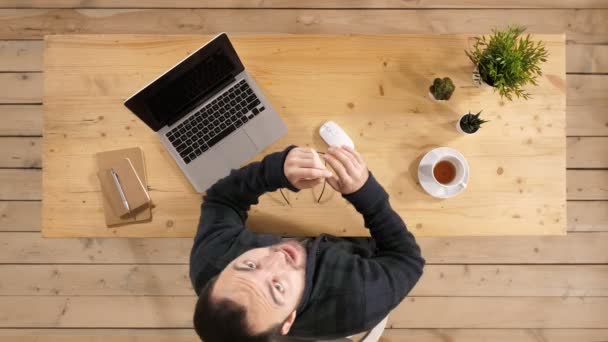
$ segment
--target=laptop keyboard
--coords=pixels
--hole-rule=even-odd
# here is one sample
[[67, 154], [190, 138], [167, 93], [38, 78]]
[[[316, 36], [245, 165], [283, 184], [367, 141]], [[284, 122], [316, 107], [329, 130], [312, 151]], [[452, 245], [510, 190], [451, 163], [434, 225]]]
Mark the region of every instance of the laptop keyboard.
[[186, 164], [188, 164], [217, 143], [265, 109], [246, 81], [242, 80], [177, 126], [167, 133], [166, 137], [170, 141]]

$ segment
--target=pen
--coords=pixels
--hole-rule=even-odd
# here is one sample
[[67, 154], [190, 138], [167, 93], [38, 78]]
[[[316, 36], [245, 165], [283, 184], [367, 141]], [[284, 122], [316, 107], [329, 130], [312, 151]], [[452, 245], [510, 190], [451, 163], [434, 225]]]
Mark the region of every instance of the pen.
[[128, 202], [124, 193], [120, 182], [117, 174], [113, 168], [111, 168], [111, 174], [113, 178], [115, 184], [117, 188], [123, 202], [124, 207], [126, 208], [129, 214], [131, 213], [130, 208]]

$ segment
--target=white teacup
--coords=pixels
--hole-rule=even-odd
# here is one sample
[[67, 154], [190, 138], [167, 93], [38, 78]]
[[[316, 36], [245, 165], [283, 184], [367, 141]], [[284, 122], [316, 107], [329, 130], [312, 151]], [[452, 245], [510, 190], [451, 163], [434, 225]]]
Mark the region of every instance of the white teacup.
[[[465, 165], [460, 159], [450, 155], [446, 155], [435, 161], [431, 169], [431, 173], [433, 181], [438, 185], [443, 187], [450, 188], [455, 188], [457, 187], [462, 188], [466, 188], [467, 184], [465, 181]], [[448, 183], [441, 183], [435, 178], [435, 174], [434, 170], [438, 163], [443, 162], [441, 161], [446, 161], [453, 165], [455, 169], [455, 175], [453, 179]]]

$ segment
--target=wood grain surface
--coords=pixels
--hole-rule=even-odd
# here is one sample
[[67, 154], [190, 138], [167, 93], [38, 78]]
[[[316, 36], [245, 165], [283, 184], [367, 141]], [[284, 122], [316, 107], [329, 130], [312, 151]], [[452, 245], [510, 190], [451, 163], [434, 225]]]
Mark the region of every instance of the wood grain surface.
[[12, 342], [119, 342], [200, 342], [200, 338], [196, 334], [193, 329], [0, 329], [0, 339], [5, 339]]
[[[0, 72], [14, 74], [42, 71], [42, 36], [47, 33], [136, 33], [149, 32], [162, 34], [231, 32], [400, 33], [453, 33], [488, 32], [493, 24], [524, 23], [537, 33], [566, 33], [567, 109], [568, 167], [578, 168], [567, 179], [584, 185], [589, 175], [583, 171], [599, 171], [605, 160], [595, 137], [608, 136], [608, 112], [606, 92], [608, 11], [596, 9], [606, 6], [607, 1], [523, 0], [488, 1], [314, 0], [217, 1], [117, 0], [0, 0], [0, 7], [46, 7], [55, 9], [11, 10], [1, 13], [0, 33], [15, 40], [0, 40]], [[115, 297], [148, 297], [147, 304], [137, 308], [122, 306], [129, 312], [124, 321], [167, 302], [154, 296], [190, 295], [187, 281], [180, 279], [186, 272], [191, 239], [44, 239], [36, 231], [40, 230], [41, 183], [19, 187], [6, 184], [25, 181], [32, 172], [27, 169], [14, 169], [0, 180], [0, 285], [2, 295], [18, 298], [30, 297], [28, 312], [19, 317], [12, 307], [1, 306], [21, 324], [32, 326], [19, 329], [0, 329], [0, 340], [15, 342], [199, 342], [192, 328], [166, 327], [167, 320], [158, 319], [152, 328], [117, 329], [113, 327], [99, 329], [83, 325], [75, 329], [39, 328], [42, 321], [55, 328], [63, 310], [70, 317], [71, 304], [55, 306], [49, 311], [49, 301], [36, 298], [65, 298], [95, 295], [99, 299], [78, 303], [77, 310], [83, 314], [115, 315], [118, 305], [99, 305], [100, 299], [112, 303]], [[449, 311], [449, 315], [492, 316], [501, 309], [509, 313], [500, 317], [509, 321], [522, 301], [511, 296], [528, 295], [550, 299], [605, 296], [605, 266], [608, 262], [607, 234], [599, 232], [608, 230], [608, 200], [588, 200], [598, 189], [584, 186], [570, 193], [567, 205], [568, 237], [419, 237], [423, 252], [430, 262], [420, 283], [412, 295], [443, 294], [462, 298], [459, 303], [427, 301], [415, 310], [424, 313]], [[422, 321], [427, 328], [385, 330], [381, 342], [588, 342], [608, 341], [608, 330], [599, 328], [567, 328], [572, 321], [597, 322], [597, 303], [579, 302], [587, 308], [563, 314], [568, 304], [556, 311], [554, 300], [524, 306], [522, 317], [529, 319], [530, 328], [479, 328], [489, 322], [483, 316], [473, 328], [437, 328], [438, 320]], [[21, 137], [26, 143], [33, 136], [42, 136], [42, 105], [6, 105], [15, 99], [5, 94], [0, 100], [0, 136]], [[17, 140], [4, 140], [1, 149], [0, 167], [21, 167], [9, 158], [16, 155], [32, 160], [40, 160], [41, 149], [32, 149]], [[1, 88], [24, 98], [39, 98], [40, 91], [16, 77], [6, 77]], [[487, 295], [500, 298], [501, 307], [473, 299]], [[511, 10], [522, 8], [581, 8], [572, 10]], [[418, 312], [403, 310], [395, 314], [406, 318]], [[608, 177], [600, 179], [596, 186], [608, 188]], [[559, 323], [559, 329], [543, 328], [548, 322]], [[35, 200], [3, 200], [9, 198], [39, 198]], [[442, 6], [436, 9], [408, 10], [434, 6]], [[181, 307], [185, 314], [192, 311], [189, 307]], [[218, 11], [207, 7], [229, 7]], [[497, 10], [480, 9], [499, 5]], [[277, 10], [251, 10], [271, 7]], [[385, 8], [381, 11], [366, 8]]]
[[608, 231], [608, 201], [568, 201], [568, 227], [569, 231]]
[[[6, 40], [0, 42], [0, 71], [41, 71], [43, 60], [43, 40]], [[608, 72], [608, 46], [599, 44], [578, 44], [570, 40], [566, 47], [567, 59], [566, 71], [569, 73], [580, 73], [584, 74], [599, 73], [604, 73]]]
[[[513, 236], [497, 237], [493, 236], [477, 237], [420, 237], [418, 241], [428, 264], [608, 264], [608, 233], [602, 232], [571, 233], [566, 236]], [[0, 255], [0, 264], [180, 264], [188, 264], [192, 238], [179, 238], [169, 239], [147, 238], [118, 239], [108, 238], [72, 238], [42, 239], [39, 233], [23, 233], [4, 232], [0, 241], [0, 246], [4, 252]]]
[[42, 187], [41, 183], [42, 177], [42, 172], [38, 169], [0, 169], [0, 201], [21, 200], [41, 200], [41, 194], [40, 190]]
[[[518, 329], [465, 329], [461, 328], [451, 329], [419, 329], [386, 329], [380, 342], [499, 342], [566, 342], [581, 341], [590, 342], [603, 341], [608, 335], [608, 329], [544, 329], [540, 328]], [[105, 342], [200, 342], [193, 329], [0, 329], [0, 336], [7, 338], [12, 342]]]
[[129, 1], [121, 0], [0, 0], [0, 8], [238, 8], [242, 9], [253, 8], [363, 8], [367, 9], [378, 8], [507, 8], [607, 8], [608, 4], [602, 0], [505, 0], [498, 2], [479, 0], [461, 0], [457, 1], [443, 0], [418, 0], [414, 1], [392, 0], [309, 0], [304, 2], [296, 0], [267, 0], [263, 1], [251, 0], [226, 0], [222, 1], [204, 0], [181, 0], [177, 2], [168, 0], [133, 0]]
[[571, 137], [567, 139], [567, 167], [571, 169], [579, 168], [602, 169], [608, 169], [608, 137]]
[[[608, 229], [608, 200], [589, 200], [597, 195], [599, 189], [584, 184], [589, 181], [601, 188], [608, 187], [608, 170], [597, 169], [606, 159], [597, 153], [604, 150], [595, 137], [608, 136], [607, 78], [608, 66], [608, 11], [597, 9], [608, 4], [605, 0], [528, 0], [508, 0], [497, 2], [478, 0], [432, 0], [412, 1], [390, 0], [267, 0], [263, 1], [153, 0], [0, 0], [0, 7], [61, 7], [53, 10], [0, 10], [0, 33], [15, 40], [0, 41], [0, 71], [6, 73], [1, 90], [9, 90], [0, 95], [0, 136], [21, 136], [24, 141], [42, 134], [42, 105], [7, 105], [15, 98], [33, 98], [40, 104], [41, 76], [33, 83], [24, 83], [18, 76], [24, 72], [42, 71], [42, 36], [48, 33], [155, 33], [159, 34], [233, 32], [392, 33], [455, 33], [488, 32], [492, 26], [520, 22], [536, 33], [566, 33], [567, 107], [568, 167], [578, 168], [567, 179], [583, 186], [568, 192], [568, 236], [488, 237], [418, 237], [428, 263], [423, 279], [411, 294], [457, 296], [458, 301], [426, 300], [414, 309], [395, 312], [394, 320], [410, 320], [411, 316], [433, 313], [433, 317], [414, 322], [427, 328], [386, 329], [380, 342], [591, 342], [608, 341], [607, 323], [602, 321], [603, 328], [571, 328], [580, 324], [595, 325], [599, 317], [606, 316], [607, 303], [583, 301], [578, 296], [592, 300], [591, 294], [605, 297], [605, 266], [608, 262], [608, 234], [600, 232]], [[192, 296], [184, 279], [192, 240], [188, 238], [166, 239], [143, 238], [127, 239], [45, 239], [40, 236], [41, 183], [35, 180], [40, 170], [12, 169], [0, 176], [0, 250], [0, 292], [3, 298], [16, 298], [11, 304], [4, 302], [0, 310], [13, 316], [3, 322], [19, 324], [22, 329], [0, 328], [0, 342], [199, 342], [190, 326], [182, 329], [167, 325], [169, 318], [150, 319], [163, 304], [177, 307], [161, 308], [164, 314], [191, 313], [191, 308], [178, 301], [169, 302], [166, 296]], [[40, 160], [41, 150], [29, 148], [17, 140], [10, 140], [11, 144], [0, 144], [0, 168], [16, 164], [9, 159], [16, 154], [28, 160]], [[150, 328], [115, 329], [105, 317], [117, 315], [117, 310], [124, 310], [120, 324], [133, 320], [152, 324]], [[525, 321], [529, 328], [482, 328], [492, 322], [484, 316], [505, 320], [499, 324], [517, 325]], [[99, 329], [72, 315], [72, 308], [79, 315], [96, 317], [107, 327]], [[465, 317], [453, 328], [438, 328], [449, 320], [437, 315]], [[581, 8], [572, 10], [512, 10], [517, 7], [559, 8], [564, 7]], [[80, 302], [52, 300], [83, 297], [94, 298]], [[77, 329], [59, 328], [63, 323], [79, 324]], [[427, 8], [440, 5], [441, 9], [410, 10], [405, 8]], [[354, 8], [382, 8], [386, 10], [348, 10]], [[143, 296], [147, 298], [142, 305], [132, 305]], [[276, 10], [236, 9], [276, 7]], [[207, 9], [211, 6], [230, 7], [224, 10]], [[32, 200], [4, 200], [8, 198], [36, 198]], [[131, 305], [118, 303], [130, 297]], [[494, 11], [479, 8], [501, 6]], [[543, 328], [554, 323], [557, 329]], [[25, 312], [15, 308], [26, 305]], [[582, 171], [603, 171], [590, 174]], [[449, 6], [460, 10], [443, 9]]]
[[[387, 328], [426, 328], [431, 327], [448, 328], [604, 328], [608, 323], [608, 297], [412, 297], [408, 297], [391, 312]], [[192, 314], [196, 300], [195, 296], [114, 296], [111, 301], [105, 296], [0, 296], [0, 327], [19, 328], [26, 327], [87, 328], [190, 328], [192, 324]], [[551, 314], [543, 310], [536, 310], [541, 306]], [[461, 309], [466, 307], [466, 315]]]
[[113, 9], [0, 9], [0, 39], [42, 39], [45, 35], [56, 34], [211, 34], [224, 31], [232, 33], [362, 34], [471, 34], [486, 33], [497, 27], [504, 27], [510, 24], [525, 25], [531, 33], [544, 34], [567, 34], [568, 44], [589, 44], [602, 45], [608, 32], [607, 9], [489, 9], [485, 10], [475, 9], [373, 10], [295, 9], [143, 9], [139, 8]]
[[[42, 136], [42, 121], [43, 117], [41, 105], [0, 105], [0, 120], [2, 120], [2, 125], [0, 125], [0, 136]], [[8, 86], [18, 86], [20, 82], [16, 82]]]
[[605, 340], [608, 335], [608, 329], [389, 329], [385, 331], [380, 342], [484, 342], [555, 342], [568, 342], [579, 341], [592, 342]]
[[[39, 232], [41, 229], [41, 201], [30, 201], [10, 200], [10, 201], [0, 201], [0, 231], [22, 231]], [[567, 206], [568, 232], [608, 231], [608, 201], [580, 201], [568, 200]]]
[[568, 198], [575, 200], [608, 200], [608, 170], [568, 170], [567, 175], [567, 188]]
[[[391, 312], [387, 326], [394, 328], [425, 328], [430, 326], [442, 328], [528, 328], [532, 327], [555, 328], [602, 328], [606, 326], [608, 319], [608, 297], [591, 297], [587, 298], [567, 297], [563, 298], [553, 297], [410, 297], [405, 299], [396, 309]], [[537, 309], [543, 306], [543, 310]]]
[[[608, 99], [602, 95], [604, 90], [608, 88], [608, 75], [593, 75], [592, 79], [587, 75], [568, 74], [567, 79], [567, 136], [608, 136]], [[0, 136], [40, 136], [42, 132], [42, 108], [39, 104], [28, 105], [0, 105], [0, 118], [4, 121], [0, 128]], [[23, 86], [22, 80], [18, 77], [6, 78], [4, 85], [8, 88], [19, 88], [23, 92], [22, 97], [27, 97], [37, 102], [42, 102], [38, 95], [39, 90], [32, 86]]]
[[[40, 103], [42, 100], [42, 76], [40, 73], [25, 72], [21, 73], [0, 73], [0, 89], [3, 89], [0, 93], [0, 103], [13, 104], [27, 104]], [[16, 87], [13, 85], [19, 85]]]
[[42, 51], [43, 47], [42, 41], [0, 41], [0, 71], [41, 71], [43, 55]]
[[568, 136], [603, 136], [608, 135], [608, 96], [606, 96], [606, 89], [608, 89], [608, 75], [595, 75], [569, 75], [568, 80], [567, 103], [568, 106], [567, 131]]
[[[0, 265], [0, 277], [4, 280], [0, 289], [0, 296], [129, 296], [195, 296], [189, 277], [189, 265], [180, 265]], [[608, 289], [604, 285], [608, 280], [608, 265], [590, 265], [583, 267], [576, 265], [428, 265], [420, 281], [409, 294], [409, 296], [500, 296], [523, 297], [527, 296], [554, 297], [572, 296], [583, 297], [608, 297]]]
[[574, 73], [584, 73], [589, 74], [598, 73], [608, 73], [608, 45], [604, 45], [600, 44], [596, 45], [580, 44], [582, 45], [574, 44], [569, 44], [567, 50], [567, 71]]
[[41, 201], [0, 201], [0, 231], [40, 231], [41, 227], [40, 213], [41, 213]]
[[[471, 65], [462, 51], [470, 45], [466, 36], [275, 36], [238, 36], [233, 41], [242, 59], [289, 127], [290, 133], [261, 153], [258, 157], [291, 144], [325, 149], [325, 145], [315, 132], [324, 121], [333, 118], [349, 132], [374, 174], [390, 193], [393, 206], [409, 223], [417, 235], [524, 235], [565, 233], [565, 56], [563, 35], [538, 36], [546, 42], [552, 58], [543, 66], [545, 74], [530, 101], [503, 102], [493, 91], [473, 87], [471, 79]], [[46, 39], [45, 94], [43, 233], [47, 236], [189, 236], [193, 234], [199, 215], [200, 195], [196, 194], [161, 145], [155, 134], [122, 105], [124, 99], [197, 47], [210, 37], [116, 36], [51, 36]], [[154, 220], [149, 223], [110, 229], [104, 227], [98, 182], [95, 178], [94, 152], [133, 146], [143, 147], [149, 174]], [[361, 218], [339, 195], [330, 189], [320, 204], [314, 202], [315, 189], [289, 195], [292, 207], [288, 207], [277, 193], [265, 195], [251, 213], [250, 226], [260, 231], [293, 235], [314, 235], [324, 232], [336, 235], [366, 235]], [[454, 199], [443, 201], [428, 196], [417, 183], [417, 166], [424, 153], [437, 146], [449, 146], [461, 151], [469, 161], [472, 175], [467, 190]], [[453, 127], [458, 117], [469, 110], [485, 110], [485, 118], [493, 121], [474, 136], [460, 137]], [[459, 87], [450, 102], [440, 104], [428, 99], [428, 87], [435, 76], [451, 76]], [[437, 63], [448, 55], [453, 55], [448, 64]], [[74, 205], [80, 208], [76, 215], [71, 209]]]
[[40, 144], [43, 139], [36, 137], [27, 138], [17, 137], [0, 137], [0, 167], [9, 168], [41, 168], [41, 148]]

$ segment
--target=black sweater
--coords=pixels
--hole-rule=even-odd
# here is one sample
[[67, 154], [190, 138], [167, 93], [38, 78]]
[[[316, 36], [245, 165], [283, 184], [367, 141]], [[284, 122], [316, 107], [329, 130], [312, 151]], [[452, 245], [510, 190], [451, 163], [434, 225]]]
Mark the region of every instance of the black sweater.
[[[408, 231], [402, 219], [390, 206], [388, 195], [371, 174], [369, 179], [361, 189], [354, 193], [344, 196], [364, 218], [365, 226], [370, 229], [371, 238], [339, 238], [323, 234], [307, 243], [306, 283], [302, 300], [298, 307], [296, 320], [289, 334], [291, 336], [317, 338], [340, 338], [368, 330], [374, 326], [402, 301], [419, 279], [425, 262], [413, 235]], [[218, 274], [235, 258], [250, 249], [267, 246], [281, 242], [281, 236], [266, 234], [257, 234], [246, 228], [245, 224], [250, 206], [258, 203], [258, 197], [265, 193], [282, 188], [297, 191], [286, 178], [283, 170], [284, 160], [292, 146], [283, 151], [268, 155], [260, 162], [254, 162], [238, 170], [233, 170], [230, 175], [219, 181], [208, 190], [202, 204], [200, 221], [191, 254], [190, 265], [190, 276], [197, 295], [209, 280]]]

